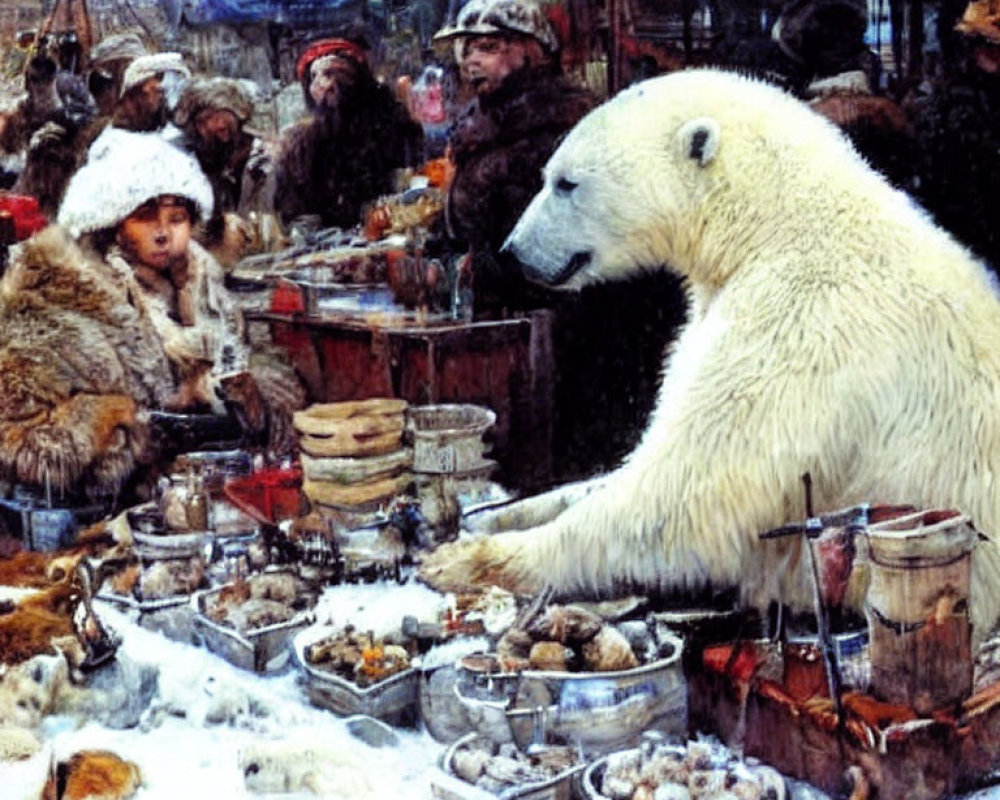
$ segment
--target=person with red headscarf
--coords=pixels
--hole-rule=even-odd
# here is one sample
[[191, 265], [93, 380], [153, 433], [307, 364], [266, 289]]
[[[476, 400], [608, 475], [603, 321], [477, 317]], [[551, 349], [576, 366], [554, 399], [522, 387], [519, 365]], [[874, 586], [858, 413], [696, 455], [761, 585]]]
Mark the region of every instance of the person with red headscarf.
[[291, 127], [284, 136], [275, 166], [274, 209], [286, 225], [303, 215], [318, 215], [323, 226], [348, 228], [360, 224], [363, 203], [393, 191], [393, 171], [420, 163], [423, 156], [422, 130], [388, 88], [380, 84], [372, 74], [364, 48], [346, 38], [323, 39], [309, 45], [298, 61], [297, 72], [310, 116]]

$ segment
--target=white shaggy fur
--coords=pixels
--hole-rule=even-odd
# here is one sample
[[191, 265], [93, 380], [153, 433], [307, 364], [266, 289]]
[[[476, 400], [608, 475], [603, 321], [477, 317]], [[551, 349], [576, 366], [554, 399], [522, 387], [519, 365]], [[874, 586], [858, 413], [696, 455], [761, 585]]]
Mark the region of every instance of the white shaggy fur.
[[360, 800], [377, 797], [374, 780], [363, 769], [356, 751], [297, 740], [262, 740], [247, 746], [239, 752], [239, 766], [243, 770], [246, 789], [257, 793], [284, 793], [306, 791], [329, 800]]
[[50, 744], [43, 744], [29, 732], [21, 728], [0, 727], [0, 784], [3, 800], [41, 800], [53, 765], [52, 748]]
[[46, 714], [52, 713], [65, 701], [74, 694], [69, 678], [69, 667], [64, 656], [40, 655], [14, 666], [0, 665], [0, 726], [15, 726], [36, 730]]
[[[439, 548], [424, 565], [424, 577], [439, 586], [486, 579], [529, 591], [549, 582], [562, 590], [609, 593], [625, 580], [670, 589], [713, 584], [739, 585], [746, 601], [762, 606], [775, 596], [810, 607], [797, 540], [761, 544], [758, 533], [806, 516], [801, 475], [811, 473], [816, 511], [828, 511], [864, 501], [962, 509], [987, 535], [1000, 534], [1000, 305], [985, 267], [865, 164], [838, 130], [804, 105], [768, 85], [713, 70], [692, 70], [639, 83], [591, 113], [570, 133], [546, 166], [545, 183], [506, 243], [540, 281], [572, 288], [667, 264], [687, 280], [689, 318], [667, 361], [656, 409], [639, 446], [598, 488], [543, 525]], [[974, 556], [973, 615], [980, 635], [997, 621], [1000, 606], [1000, 561], [996, 543], [981, 542]]]

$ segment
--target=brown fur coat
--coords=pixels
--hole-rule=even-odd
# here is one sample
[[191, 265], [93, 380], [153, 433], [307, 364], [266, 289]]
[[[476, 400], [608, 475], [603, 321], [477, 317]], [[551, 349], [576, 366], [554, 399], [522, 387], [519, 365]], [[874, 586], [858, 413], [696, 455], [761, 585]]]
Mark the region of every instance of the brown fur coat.
[[140, 407], [163, 407], [176, 391], [174, 373], [148, 309], [136, 299], [136, 283], [130, 274], [85, 254], [63, 229], [52, 226], [23, 244], [0, 283], [0, 471], [9, 479], [38, 485], [49, 479], [54, 488], [69, 489], [82, 483], [112, 491], [130, 474], [145, 438], [136, 414]]
[[182, 323], [173, 318], [156, 283], [142, 280], [115, 247], [104, 260], [85, 252], [62, 227], [51, 226], [16, 249], [0, 285], [0, 478], [42, 486], [48, 478], [54, 490], [85, 490], [94, 496], [114, 492], [127, 480], [139, 459], [150, 456], [144, 410], [213, 406], [223, 411], [215, 386], [221, 373], [249, 366], [264, 399], [271, 448], [284, 453], [291, 445], [290, 413], [304, 404], [306, 395], [292, 367], [263, 353], [250, 354], [244, 341], [242, 319], [223, 286], [223, 272], [211, 256], [193, 241], [189, 247], [186, 279], [179, 295]]

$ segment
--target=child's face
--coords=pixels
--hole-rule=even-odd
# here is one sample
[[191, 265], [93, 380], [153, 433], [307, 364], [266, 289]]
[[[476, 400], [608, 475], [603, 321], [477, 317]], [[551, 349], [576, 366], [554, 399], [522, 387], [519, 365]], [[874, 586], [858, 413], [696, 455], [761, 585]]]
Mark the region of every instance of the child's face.
[[187, 206], [181, 199], [173, 196], [161, 196], [142, 205], [121, 223], [118, 233], [118, 242], [132, 258], [145, 265], [159, 271], [164, 271], [174, 262], [185, 255], [190, 241], [192, 226], [191, 216]]

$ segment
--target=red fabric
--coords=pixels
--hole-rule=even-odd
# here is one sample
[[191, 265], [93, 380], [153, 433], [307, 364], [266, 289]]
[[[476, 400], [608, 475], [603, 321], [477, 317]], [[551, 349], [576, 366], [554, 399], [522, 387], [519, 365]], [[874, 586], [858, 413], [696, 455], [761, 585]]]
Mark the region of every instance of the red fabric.
[[364, 50], [357, 44], [348, 40], [339, 38], [325, 39], [313, 43], [307, 48], [298, 61], [296, 70], [297, 76], [300, 82], [306, 77], [307, 71], [312, 62], [327, 55], [336, 55], [349, 58], [360, 64], [366, 64], [367, 60]]
[[726, 644], [710, 646], [704, 649], [702, 659], [704, 667], [710, 671], [722, 675], [727, 675], [738, 683], [748, 683], [755, 673], [759, 661], [757, 652], [753, 646], [745, 646], [741, 641], [734, 644]]
[[48, 223], [46, 216], [41, 212], [38, 199], [34, 196], [14, 194], [6, 191], [0, 191], [0, 213], [8, 214], [13, 218], [15, 229], [15, 234], [17, 241], [26, 239], [39, 230], [45, 227]]

